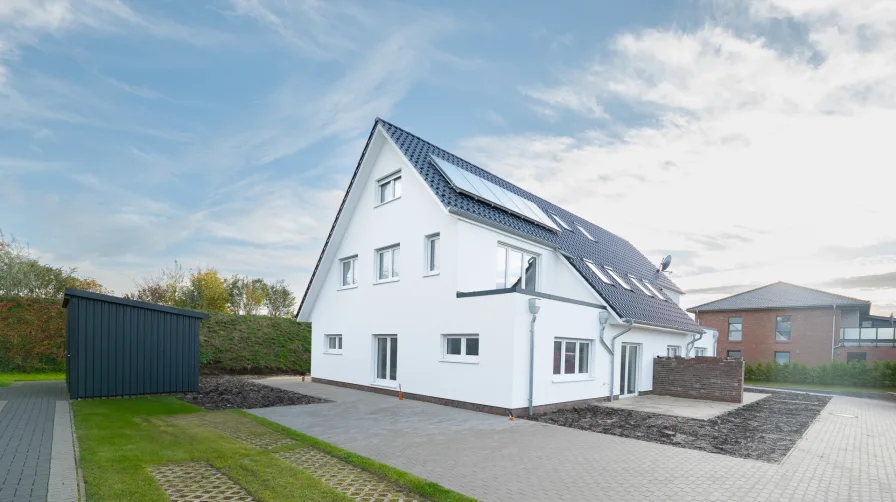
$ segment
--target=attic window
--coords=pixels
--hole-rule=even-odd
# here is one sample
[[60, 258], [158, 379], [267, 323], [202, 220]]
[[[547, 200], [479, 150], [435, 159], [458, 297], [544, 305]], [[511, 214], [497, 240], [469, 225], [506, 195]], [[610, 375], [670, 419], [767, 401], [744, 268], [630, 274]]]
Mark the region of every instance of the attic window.
[[577, 224], [576, 227], [588, 238], [593, 241], [595, 240], [586, 230]]
[[564, 228], [571, 231], [572, 229], [567, 223], [555, 214], [550, 212], [550, 216], [555, 220]]
[[657, 298], [665, 300], [665, 299], [661, 294], [657, 288], [652, 285], [652, 284], [645, 280], [644, 283], [655, 295]]
[[605, 268], [610, 275], [615, 279], [617, 283], [626, 289], [631, 291], [631, 287], [611, 268], [607, 266]]
[[649, 296], [653, 296], [653, 294], [642, 284], [632, 275], [630, 273], [628, 276], [631, 281], [632, 282], [642, 290], [645, 294]]
[[611, 284], [610, 280], [592, 261], [584, 260], [589, 269], [603, 281], [604, 283]]

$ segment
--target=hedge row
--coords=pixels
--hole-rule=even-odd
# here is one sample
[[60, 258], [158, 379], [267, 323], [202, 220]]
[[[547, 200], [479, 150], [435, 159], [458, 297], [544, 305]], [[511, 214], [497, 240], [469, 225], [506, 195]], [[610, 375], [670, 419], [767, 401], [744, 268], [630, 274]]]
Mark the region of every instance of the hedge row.
[[745, 365], [745, 380], [768, 382], [864, 387], [869, 388], [896, 388], [896, 361], [876, 361], [869, 365], [863, 361], [847, 363], [839, 361], [829, 363], [811, 367], [804, 364], [796, 363], [779, 364], [772, 362]]
[[[205, 369], [228, 372], [249, 373], [271, 373], [276, 372], [310, 374], [310, 325], [289, 319], [260, 316], [242, 316], [213, 312], [208, 319], [202, 321], [200, 329], [200, 363]], [[39, 372], [64, 371], [65, 322], [66, 312], [59, 301], [13, 297], [1, 297], [0, 302], [0, 372]]]

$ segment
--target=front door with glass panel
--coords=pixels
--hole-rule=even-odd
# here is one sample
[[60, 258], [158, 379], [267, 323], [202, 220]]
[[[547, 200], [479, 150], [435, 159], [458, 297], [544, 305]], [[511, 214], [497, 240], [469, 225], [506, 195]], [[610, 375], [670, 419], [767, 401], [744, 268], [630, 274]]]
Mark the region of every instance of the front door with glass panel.
[[380, 383], [394, 385], [397, 379], [397, 336], [392, 336], [376, 336], [375, 341], [375, 380]]
[[637, 395], [637, 383], [639, 363], [639, 345], [635, 344], [627, 344], [623, 343], [621, 346], [621, 359], [619, 385], [619, 393], [620, 397], [624, 397]]

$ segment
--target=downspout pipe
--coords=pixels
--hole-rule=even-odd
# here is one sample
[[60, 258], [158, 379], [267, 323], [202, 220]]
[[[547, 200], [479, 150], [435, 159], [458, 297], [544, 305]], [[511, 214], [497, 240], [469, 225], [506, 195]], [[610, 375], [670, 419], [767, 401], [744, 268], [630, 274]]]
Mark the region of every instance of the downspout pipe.
[[691, 341], [688, 342], [686, 346], [687, 350], [686, 353], [686, 357], [690, 357], [691, 350], [693, 349], [696, 342], [696, 341], [700, 341], [703, 337], [705, 333], [705, 332], [698, 335], [695, 334]]
[[717, 351], [717, 344], [719, 335], [718, 332], [714, 332], [713, 335], [713, 357], [718, 357]]
[[630, 319], [622, 319], [627, 325], [627, 327], [613, 337], [608, 345], [604, 338], [605, 330], [609, 316], [608, 314], [600, 318], [600, 336], [599, 338], [601, 343], [610, 356], [609, 375], [609, 401], [613, 401], [614, 394], [615, 358], [614, 348], [616, 339], [630, 331], [633, 326], [633, 321]]
[[835, 339], [836, 329], [836, 304], [832, 306], [832, 332], [831, 355], [831, 361], [834, 361], [834, 352], [836, 343]]
[[533, 416], [534, 372], [535, 337], [535, 325], [540, 306], [537, 305], [537, 298], [530, 298], [528, 301], [528, 308], [531, 315], [530, 328], [530, 352], [529, 371], [528, 408], [528, 415]]

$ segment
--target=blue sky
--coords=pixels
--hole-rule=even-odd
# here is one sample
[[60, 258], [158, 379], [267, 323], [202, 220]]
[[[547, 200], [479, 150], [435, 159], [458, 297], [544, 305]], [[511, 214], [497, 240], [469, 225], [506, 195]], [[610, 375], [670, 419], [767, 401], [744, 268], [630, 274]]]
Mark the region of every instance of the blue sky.
[[224, 1], [6, 0], [0, 4], [0, 229], [27, 242], [44, 261], [73, 266], [124, 294], [141, 277], [178, 260], [187, 267], [216, 266], [221, 272], [287, 279], [298, 294], [304, 287], [375, 116], [383, 117], [629, 239], [651, 258], [674, 254], [673, 279], [692, 292], [683, 302], [688, 306], [780, 279], [873, 300], [880, 314], [896, 310], [896, 239], [892, 233], [893, 146], [887, 130], [895, 120], [896, 12], [887, 2], [834, 0], [571, 2], [562, 6], [541, 2], [354, 2], [234, 0]]

